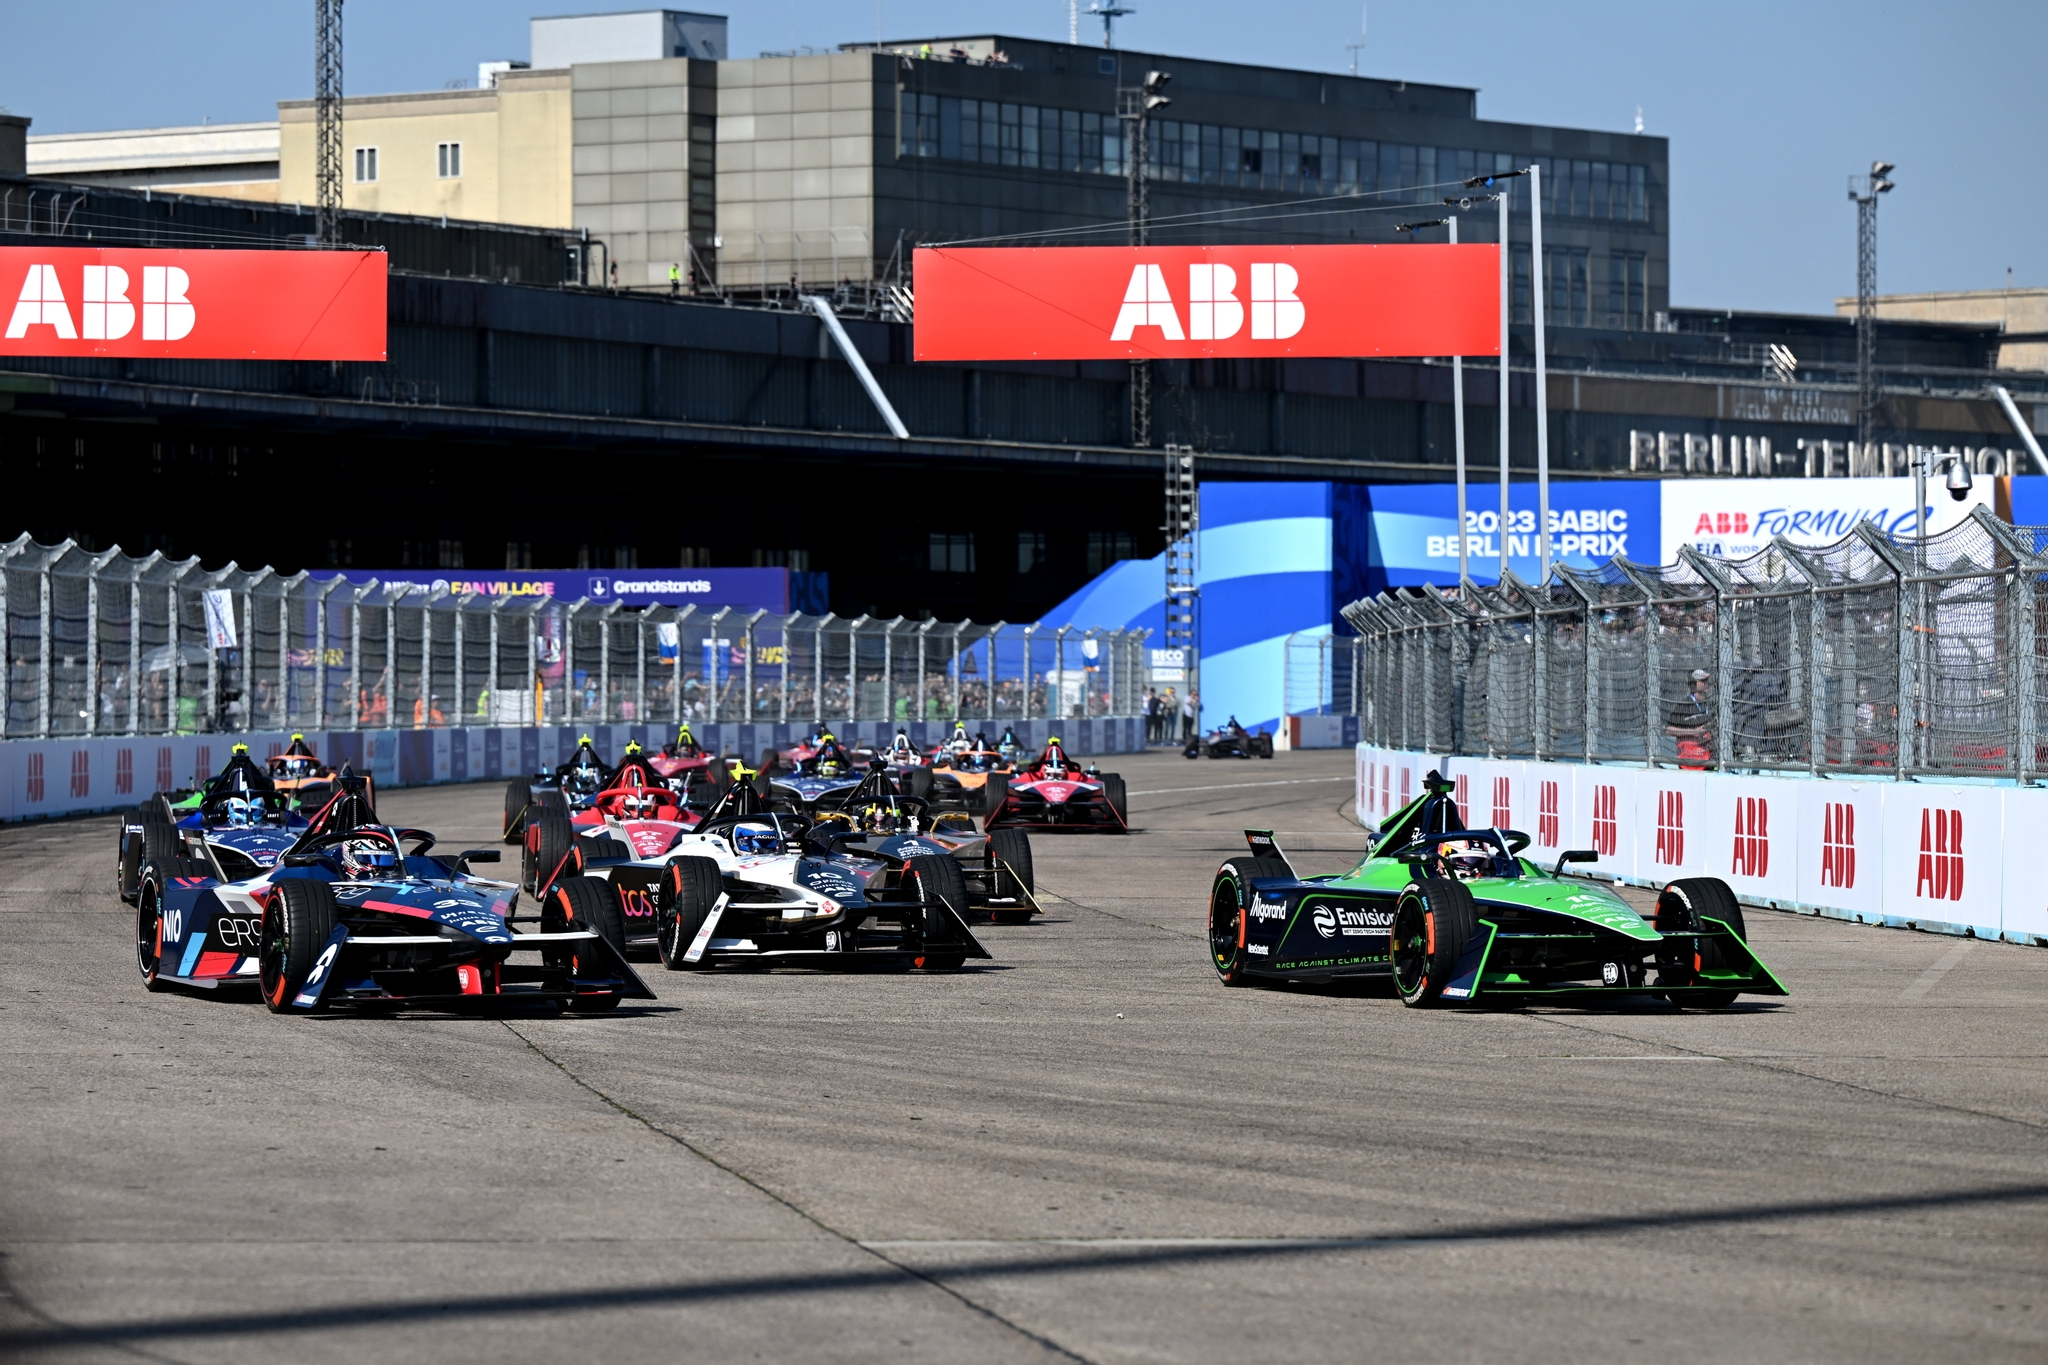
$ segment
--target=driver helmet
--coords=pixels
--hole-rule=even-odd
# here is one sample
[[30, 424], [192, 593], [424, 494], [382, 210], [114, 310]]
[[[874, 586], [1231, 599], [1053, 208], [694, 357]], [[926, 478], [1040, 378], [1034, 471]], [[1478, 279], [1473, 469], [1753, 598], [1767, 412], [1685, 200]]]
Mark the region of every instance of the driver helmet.
[[344, 870], [351, 878], [362, 880], [388, 875], [395, 869], [396, 860], [390, 845], [382, 840], [347, 840], [341, 845], [340, 858]]
[[898, 752], [907, 752], [912, 751], [913, 747], [905, 731], [899, 729], [891, 746]]
[[1462, 881], [1473, 881], [1490, 874], [1493, 862], [1492, 852], [1483, 845], [1468, 841], [1455, 841], [1444, 844], [1441, 850], [1446, 866], [1456, 879]]
[[257, 812], [254, 802], [239, 796], [227, 799], [224, 806], [225, 822], [230, 828], [245, 828], [254, 825], [257, 821]]
[[658, 807], [658, 797], [650, 790], [635, 790], [625, 797], [621, 804], [622, 813], [629, 819], [650, 818]]
[[772, 824], [757, 822], [748, 822], [735, 825], [733, 832], [733, 842], [736, 853], [747, 855], [772, 854], [779, 850], [779, 841], [776, 829]]

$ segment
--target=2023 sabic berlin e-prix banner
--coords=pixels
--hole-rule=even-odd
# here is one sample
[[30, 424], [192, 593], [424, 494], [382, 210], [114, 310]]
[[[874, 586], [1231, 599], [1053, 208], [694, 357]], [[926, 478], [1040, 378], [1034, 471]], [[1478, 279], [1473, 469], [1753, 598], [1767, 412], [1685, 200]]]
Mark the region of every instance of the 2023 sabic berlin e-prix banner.
[[0, 247], [0, 355], [211, 359], [386, 360], [387, 264], [383, 251], [324, 250], [195, 250], [105, 247]]
[[1159, 247], [921, 248], [914, 255], [916, 359], [923, 361], [1499, 355], [1499, 250], [1494, 244]]

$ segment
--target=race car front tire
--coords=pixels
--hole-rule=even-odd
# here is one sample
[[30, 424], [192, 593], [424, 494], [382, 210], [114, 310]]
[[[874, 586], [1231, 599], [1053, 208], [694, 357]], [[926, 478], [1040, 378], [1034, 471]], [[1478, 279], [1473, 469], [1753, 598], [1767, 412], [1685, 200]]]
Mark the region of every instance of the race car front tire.
[[1224, 986], [1235, 987], [1248, 984], [1244, 967], [1243, 926], [1253, 897], [1252, 881], [1260, 879], [1293, 878], [1292, 869], [1284, 859], [1274, 857], [1240, 856], [1224, 861], [1213, 884], [1209, 914], [1209, 936], [1213, 963]]
[[524, 888], [538, 896], [561, 871], [574, 850], [575, 840], [574, 828], [566, 817], [542, 808], [527, 824], [523, 876]]
[[1126, 785], [1124, 780], [1119, 774], [1101, 774], [1105, 799], [1115, 814], [1119, 831], [1128, 833], [1128, 809]]
[[265, 1004], [272, 1013], [286, 1013], [336, 926], [336, 905], [331, 884], [319, 879], [293, 878], [275, 883], [273, 896], [262, 918], [259, 939], [259, 982]]
[[[567, 930], [592, 930], [623, 957], [626, 945], [626, 928], [618, 890], [609, 879], [573, 875], [557, 882], [549, 895]], [[579, 940], [570, 950], [570, 970], [574, 976], [585, 979], [612, 977], [612, 960], [590, 940]], [[595, 1013], [615, 1008], [623, 995], [615, 991], [578, 995], [567, 1004], [570, 1010], [581, 1013]]]
[[159, 884], [138, 880], [137, 905], [137, 950], [138, 966], [147, 990], [154, 992], [166, 989], [168, 985], [160, 979], [162, 967], [162, 908]]
[[911, 770], [905, 774], [902, 785], [903, 794], [908, 797], [929, 802], [933, 799], [934, 776], [929, 769], [920, 767]]
[[[1668, 883], [1659, 896], [1653, 926], [1664, 934], [1690, 934], [1705, 931], [1705, 917], [1724, 922], [1746, 943], [1746, 926], [1740, 906], [1728, 884], [1717, 878], [1687, 878]], [[1691, 952], [1667, 965], [1660, 960], [1660, 974], [1674, 967], [1679, 978], [1689, 980], [1695, 971], [1721, 970], [1728, 961], [1719, 938], [1701, 938], [1692, 941]], [[1735, 990], [1685, 991], [1668, 997], [1674, 1004], [1706, 1009], [1727, 1008], [1739, 995]]]
[[953, 921], [933, 901], [942, 900], [959, 916], [964, 917], [969, 904], [964, 873], [959, 862], [949, 856], [924, 856], [911, 859], [905, 864], [902, 881], [905, 890], [913, 891], [925, 903], [919, 912], [917, 928], [922, 950], [913, 964], [927, 971], [955, 971], [965, 962], [965, 952], [948, 950], [946, 944], [955, 938]]
[[656, 912], [658, 950], [665, 968], [672, 971], [696, 970], [709, 965], [703, 961], [692, 963], [685, 958], [723, 889], [722, 874], [716, 860], [685, 855], [671, 860], [658, 887]]
[[1020, 905], [993, 910], [991, 916], [999, 922], [1024, 922], [1031, 914], [1030, 897], [1035, 891], [1035, 873], [1029, 836], [1023, 829], [1000, 828], [990, 834], [987, 845], [988, 881], [993, 897], [1021, 901]]
[[1009, 774], [995, 773], [988, 776], [981, 791], [981, 812], [985, 818], [992, 816], [998, 812], [1007, 799], [1009, 786]]
[[1470, 939], [1477, 932], [1478, 916], [1472, 894], [1463, 883], [1445, 878], [1432, 878], [1409, 885], [1397, 901], [1391, 946], [1396, 990], [1405, 1005], [1419, 1007], [1435, 1003], [1452, 977]]
[[508, 782], [504, 796], [504, 816], [502, 842], [509, 845], [520, 842], [524, 830], [528, 808], [531, 801], [531, 788], [523, 778]]

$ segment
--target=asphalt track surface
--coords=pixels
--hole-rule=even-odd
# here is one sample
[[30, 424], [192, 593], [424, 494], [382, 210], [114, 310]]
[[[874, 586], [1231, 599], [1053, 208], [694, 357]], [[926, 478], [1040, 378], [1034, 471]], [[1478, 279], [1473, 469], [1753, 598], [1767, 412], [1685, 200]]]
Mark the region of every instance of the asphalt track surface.
[[[132, 964], [131, 915], [111, 894], [110, 818], [0, 829], [0, 1252], [0, 1359], [70, 1361], [1174, 1361], [2041, 1360], [2048, 1351], [2048, 952], [1763, 913], [1751, 935], [1794, 993], [1715, 1014], [1636, 1008], [1413, 1012], [1373, 990], [1222, 989], [1204, 958], [1207, 880], [1248, 823], [1273, 825], [1305, 871], [1338, 870], [1360, 842], [1343, 812], [1351, 756], [1323, 752], [1254, 763], [1124, 759], [1138, 834], [1036, 841], [1047, 918], [985, 933], [996, 962], [958, 975], [646, 972], [661, 1000], [604, 1017], [269, 1016], [253, 1000], [143, 991]], [[384, 814], [462, 845], [495, 835], [496, 787], [388, 793]]]

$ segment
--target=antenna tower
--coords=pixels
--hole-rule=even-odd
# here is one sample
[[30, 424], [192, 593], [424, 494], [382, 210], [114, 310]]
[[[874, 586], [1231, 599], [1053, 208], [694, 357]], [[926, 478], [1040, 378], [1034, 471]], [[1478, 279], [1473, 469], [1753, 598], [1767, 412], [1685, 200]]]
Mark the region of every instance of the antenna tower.
[[1195, 630], [1196, 554], [1199, 515], [1193, 446], [1168, 445], [1165, 450], [1166, 537], [1165, 566], [1165, 648], [1183, 650], [1184, 687], [1192, 689], [1196, 683], [1197, 649]]
[[1878, 197], [1895, 187], [1887, 177], [1895, 163], [1874, 161], [1859, 193], [1856, 176], [1851, 178], [1848, 197], [1857, 204], [1858, 220], [1857, 389], [1857, 440], [1866, 452], [1873, 441], [1879, 406], [1875, 365], [1876, 217]]
[[315, 91], [316, 134], [315, 176], [317, 237], [324, 247], [338, 243], [343, 180], [342, 105], [343, 78], [342, 0], [315, 0], [316, 18]]

